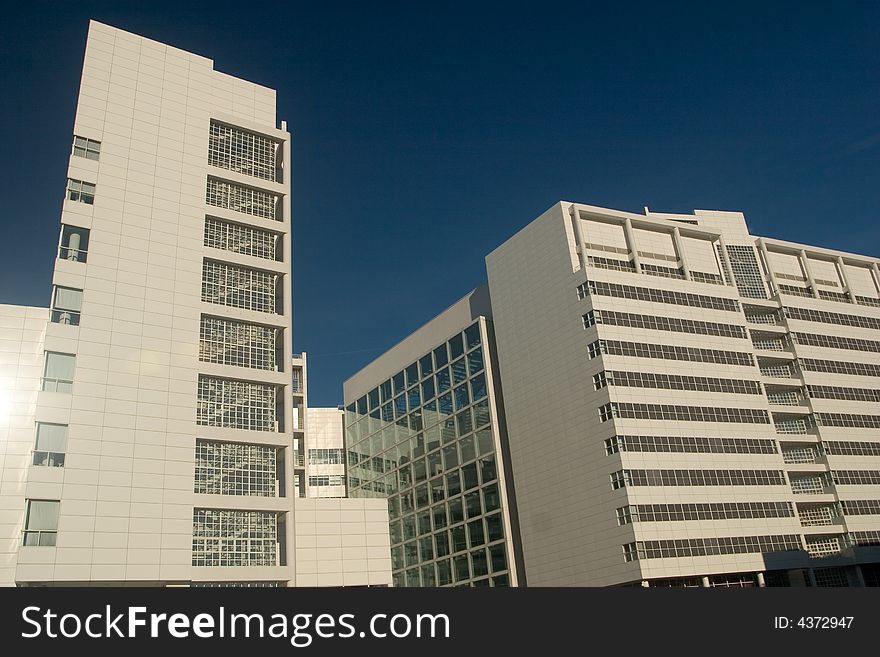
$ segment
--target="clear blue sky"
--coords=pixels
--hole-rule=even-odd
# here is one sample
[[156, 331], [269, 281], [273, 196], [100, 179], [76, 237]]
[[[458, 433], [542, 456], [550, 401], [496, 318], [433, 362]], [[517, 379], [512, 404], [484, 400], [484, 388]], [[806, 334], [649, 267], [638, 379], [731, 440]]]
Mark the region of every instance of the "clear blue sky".
[[869, 254], [880, 255], [880, 90], [879, 3], [743, 2], [637, 3], [316, 2], [33, 2], [6, 9], [0, 29], [3, 233], [0, 243], [0, 303], [47, 304], [87, 21], [93, 18], [214, 59], [216, 69], [278, 89], [278, 111], [293, 133], [293, 184], [295, 348], [310, 353], [310, 404], [331, 406], [341, 402], [341, 383], [348, 376], [485, 279], [483, 256], [554, 202], [563, 199], [628, 210], [689, 211], [696, 208], [744, 210], [754, 233]]

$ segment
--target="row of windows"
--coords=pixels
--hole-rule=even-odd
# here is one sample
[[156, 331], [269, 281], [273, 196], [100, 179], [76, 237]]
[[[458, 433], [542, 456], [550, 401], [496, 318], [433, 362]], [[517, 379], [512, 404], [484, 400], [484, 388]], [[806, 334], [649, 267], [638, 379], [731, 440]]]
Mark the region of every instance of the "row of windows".
[[[487, 586], [500, 587], [509, 587], [509, 576], [507, 572], [507, 563], [503, 544], [498, 544], [486, 549], [480, 549], [449, 559], [442, 559], [434, 563], [425, 564], [394, 573], [394, 587], [423, 587], [446, 586], [455, 583], [459, 586], [470, 584], [475, 587]], [[488, 576], [490, 564], [492, 575], [491, 580]]]
[[849, 362], [839, 361], [823, 360], [808, 358], [803, 358], [799, 361], [803, 370], [853, 375], [880, 377], [880, 364]]
[[270, 260], [278, 260], [278, 245], [281, 240], [279, 235], [266, 230], [225, 221], [211, 217], [205, 218], [204, 246], [219, 249]]
[[778, 287], [780, 293], [802, 297], [812, 298], [813, 296], [810, 286], [796, 286], [784, 284], [779, 284]]
[[880, 307], [880, 299], [873, 297], [868, 297], [856, 295], [855, 298], [856, 302], [860, 305], [868, 306], [873, 307]]
[[815, 398], [837, 399], [846, 400], [859, 401], [880, 402], [880, 389], [853, 388], [840, 386], [830, 386], [808, 385], [806, 387], [810, 397]]
[[587, 255], [587, 262], [588, 265], [609, 270], [635, 272], [635, 264], [630, 260], [623, 260]]
[[785, 306], [783, 310], [787, 318], [807, 321], [874, 329], [880, 330], [880, 319], [872, 317], [854, 315], [795, 307], [789, 307]]
[[631, 342], [612, 340], [597, 340], [588, 346], [590, 359], [602, 354], [661, 359], [711, 363], [742, 366], [752, 366], [754, 362], [751, 353], [668, 345]]
[[873, 530], [875, 531], [861, 531], [851, 532], [849, 535], [850, 543], [855, 546], [880, 546], [880, 531]]
[[313, 476], [309, 476], [309, 486], [319, 487], [322, 486], [345, 486], [345, 477], [342, 475], [315, 475]]
[[195, 508], [193, 514], [192, 566], [274, 566], [279, 564], [278, 528], [279, 522], [278, 514], [274, 512], [220, 510]]
[[318, 448], [308, 450], [308, 459], [310, 465], [345, 465], [344, 450], [340, 448]]
[[792, 505], [787, 502], [733, 502], [729, 503], [656, 504], [636, 505], [624, 506], [616, 510], [618, 524], [622, 525], [637, 522], [659, 522], [739, 519], [795, 517]]
[[212, 206], [231, 210], [266, 219], [281, 221], [280, 213], [277, 213], [277, 205], [279, 197], [270, 192], [249, 187], [209, 177], [207, 182], [206, 203]]
[[802, 550], [802, 546], [798, 535], [765, 535], [763, 536], [747, 536], [712, 538], [700, 538], [636, 542], [623, 545], [624, 560], [628, 562], [639, 559], [690, 557], [751, 553], [767, 553]]
[[737, 312], [740, 306], [736, 300], [720, 297], [633, 286], [590, 280], [578, 287], [578, 297], [582, 299], [588, 295], [607, 296], [676, 305]]
[[278, 389], [275, 385], [203, 376], [199, 376], [197, 399], [197, 425], [264, 431], [278, 431], [277, 398]]
[[619, 435], [606, 440], [605, 445], [606, 453], [610, 455], [619, 452], [663, 452], [686, 453], [730, 453], [773, 454], [777, 453], [776, 441], [766, 439], [726, 438], [663, 436], [645, 436]]
[[841, 507], [845, 515], [880, 515], [880, 499], [872, 500], [845, 500], [840, 502]]
[[620, 371], [603, 371], [593, 376], [594, 386], [597, 391], [607, 385], [612, 386], [699, 391], [735, 394], [762, 394], [761, 385], [757, 381], [676, 375], [660, 373]]
[[[737, 245], [726, 246], [727, 260], [733, 275], [740, 295], [749, 298], [767, 298], [767, 295], [762, 274], [757, 262], [753, 246]], [[721, 245], [717, 243], [716, 247], [721, 255]]]
[[833, 455], [862, 456], [880, 456], [880, 442], [858, 441], [823, 441], [822, 445], [826, 452]]
[[209, 494], [274, 497], [278, 495], [277, 483], [276, 448], [267, 446], [247, 444], [215, 442], [197, 439], [195, 454], [195, 478], [194, 493]]
[[866, 340], [862, 339], [845, 337], [813, 334], [797, 332], [792, 332], [791, 335], [795, 341], [800, 344], [807, 345], [838, 349], [864, 351], [876, 353], [880, 352], [880, 341]]
[[831, 301], [847, 303], [852, 303], [849, 294], [841, 292], [829, 291], [818, 289], [818, 295], [820, 299]]
[[737, 338], [747, 338], [744, 326], [669, 317], [641, 315], [614, 311], [601, 310], [594, 310], [587, 313], [582, 317], [584, 328], [588, 328], [596, 324], [602, 324], [674, 332]]
[[280, 310], [276, 295], [276, 284], [279, 278], [276, 274], [247, 267], [209, 260], [204, 260], [203, 267], [201, 301], [266, 313], [276, 314]]
[[880, 484], [880, 471], [872, 470], [833, 470], [831, 474], [836, 485], [875, 485]]
[[[463, 524], [462, 508], [460, 504], [456, 505], [458, 516], [450, 510], [448, 517], [440, 504], [429, 512], [421, 512], [390, 524], [390, 543], [395, 546], [405, 542], [404, 553], [409, 552], [409, 547], [416, 548], [415, 538], [419, 537], [421, 560], [424, 561], [481, 546], [504, 538], [502, 513], [496, 513], [480, 518], [481, 513], [478, 495], [468, 495], [466, 501], [476, 500], [475, 510], [466, 506], [468, 522]], [[414, 565], [407, 554], [406, 566]], [[392, 565], [395, 569], [399, 567], [393, 561]], [[412, 556], [417, 559], [419, 555], [415, 552]], [[432, 516], [434, 521], [433, 530], [431, 523]]]
[[276, 152], [278, 142], [263, 136], [212, 121], [210, 125], [208, 155], [208, 164], [274, 182], [276, 178]]
[[610, 475], [613, 490], [626, 486], [743, 486], [766, 485], [786, 485], [786, 480], [783, 471], [773, 470], [685, 470], [659, 469], [655, 470], [628, 469], [615, 472]]
[[863, 428], [880, 428], [880, 415], [853, 414], [835, 413], [815, 413], [814, 416], [816, 423], [821, 426], [838, 427]]
[[767, 411], [761, 409], [714, 407], [705, 407], [615, 402], [599, 407], [600, 420], [604, 422], [614, 417], [630, 419], [674, 420], [682, 421], [769, 424], [770, 420]]
[[276, 328], [202, 315], [200, 327], [199, 361], [264, 370], [275, 370], [277, 366], [277, 357], [281, 346], [278, 341], [281, 331]]
[[644, 262], [640, 264], [643, 273], [650, 275], [661, 277], [677, 279], [684, 279], [684, 273], [682, 269], [678, 267], [669, 267]]
[[[392, 397], [401, 394], [435, 372], [442, 378], [436, 381], [437, 388], [444, 392], [448, 387], [445, 383], [449, 370], [444, 369], [451, 362], [479, 346], [481, 342], [479, 324], [475, 323], [466, 329], [393, 376], [356, 401], [348, 405], [346, 418], [351, 425], [369, 412], [377, 411], [382, 404], [391, 401]], [[457, 379], [453, 384], [458, 384], [467, 377], [464, 361], [459, 361], [460, 372], [452, 371]], [[482, 369], [482, 352], [481, 354], [478, 369]]]

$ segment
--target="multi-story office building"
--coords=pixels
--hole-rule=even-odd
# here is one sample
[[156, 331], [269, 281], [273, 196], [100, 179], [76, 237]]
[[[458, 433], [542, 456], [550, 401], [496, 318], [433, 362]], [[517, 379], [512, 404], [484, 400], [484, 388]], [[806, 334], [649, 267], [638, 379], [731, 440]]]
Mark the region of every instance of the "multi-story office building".
[[344, 411], [339, 408], [307, 408], [306, 457], [308, 472], [307, 498], [337, 498], [346, 497], [344, 425]]
[[0, 475], [0, 570], [4, 584], [112, 583], [220, 585], [389, 584], [390, 574], [386, 511], [371, 500], [314, 500], [300, 508], [294, 486], [295, 456], [304, 440], [305, 358], [292, 354], [290, 170], [290, 137], [284, 124], [275, 127], [275, 91], [216, 71], [211, 60], [94, 22], [90, 23], [66, 185], [50, 309], [2, 308], [2, 376], [7, 400]]
[[[635, 214], [561, 201], [486, 257], [502, 402], [497, 411], [507, 420], [500, 449], [510, 454], [506, 474], [516, 493], [516, 552], [523, 565], [518, 580], [529, 585], [878, 585], [880, 573], [880, 445], [875, 439], [880, 422], [880, 272], [875, 258], [750, 235], [741, 213], [696, 211], [692, 215]], [[370, 435], [382, 421], [364, 392], [391, 373], [388, 364], [417, 360], [407, 339], [346, 382], [345, 400]], [[348, 449], [366, 444], [360, 431], [353, 436]], [[380, 444], [369, 440], [371, 456]]]
[[345, 382], [344, 386], [349, 494], [353, 497], [388, 498], [394, 580], [395, 586], [514, 586], [520, 584], [515, 506], [504, 455], [505, 435], [503, 409], [494, 354], [492, 326], [488, 289], [484, 286], [472, 292]]

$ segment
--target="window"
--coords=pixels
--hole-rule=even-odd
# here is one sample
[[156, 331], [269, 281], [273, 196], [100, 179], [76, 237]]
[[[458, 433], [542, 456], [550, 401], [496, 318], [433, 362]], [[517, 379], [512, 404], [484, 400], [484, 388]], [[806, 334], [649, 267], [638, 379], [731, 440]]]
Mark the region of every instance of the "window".
[[595, 390], [599, 390], [607, 386], [608, 382], [605, 372], [600, 372], [593, 376], [593, 385]]
[[339, 448], [320, 448], [318, 449], [308, 449], [309, 465], [344, 465], [343, 449]]
[[801, 366], [804, 370], [830, 373], [847, 374], [851, 375], [880, 377], [880, 365], [868, 363], [848, 362], [833, 360], [823, 360], [808, 358], [804, 358], [799, 361]]
[[838, 349], [864, 351], [876, 353], [880, 352], [880, 341], [868, 340], [846, 337], [812, 334], [797, 332], [792, 332], [791, 334], [794, 340], [799, 344]]
[[807, 392], [811, 398], [837, 399], [855, 401], [880, 402], [880, 389], [855, 388], [839, 386], [830, 386], [808, 385]]
[[61, 324], [78, 326], [80, 321], [83, 291], [78, 289], [54, 286], [53, 299], [51, 317], [52, 322]]
[[259, 178], [272, 181], [276, 181], [276, 151], [279, 146], [278, 142], [267, 137], [212, 121], [210, 125], [208, 161], [210, 165], [234, 171]]
[[795, 517], [794, 510], [791, 504], [787, 502], [728, 502], [720, 503], [659, 504], [632, 505], [617, 510], [618, 519], [623, 512], [629, 522], [669, 522], [703, 520], [716, 520]]
[[670, 317], [642, 315], [612, 311], [604, 311], [594, 310], [582, 316], [584, 328], [588, 328], [596, 324], [601, 324], [664, 331], [737, 338], [746, 338], [746, 332], [743, 326]]
[[736, 312], [739, 308], [739, 304], [736, 300], [715, 296], [711, 296], [639, 287], [589, 280], [587, 284], [590, 295], [607, 296], [668, 304]]
[[791, 319], [836, 325], [844, 325], [848, 326], [880, 330], [880, 318], [846, 314], [793, 307], [784, 307], [783, 310], [786, 316]]
[[643, 559], [711, 556], [724, 554], [767, 553], [790, 551], [797, 551], [802, 548], [798, 535], [770, 535], [766, 536], [743, 536], [708, 538], [695, 538], [637, 542], [623, 545], [624, 561]]
[[23, 536], [23, 546], [56, 546], [58, 521], [60, 508], [60, 501], [42, 500], [27, 500]]
[[195, 508], [193, 515], [192, 566], [274, 566], [283, 561], [278, 538], [284, 534], [278, 514], [273, 512], [220, 510]]
[[831, 473], [835, 484], [840, 485], [876, 485], [880, 484], [880, 471], [874, 470], [836, 470]]
[[815, 413], [814, 416], [817, 425], [822, 426], [838, 427], [861, 428], [870, 428], [875, 429], [880, 428], [880, 415], [851, 414], [837, 413]]
[[770, 423], [768, 412], [762, 409], [742, 408], [710, 407], [683, 406], [671, 405], [613, 402], [599, 409], [600, 417], [604, 421], [611, 418], [671, 420], [701, 422], [743, 423], [766, 424]]
[[273, 447], [248, 444], [216, 442], [196, 439], [194, 493], [207, 494], [274, 497], [279, 496], [277, 468], [277, 449]]
[[840, 502], [842, 510], [845, 515], [880, 515], [880, 499], [872, 500], [845, 500]]
[[36, 439], [33, 454], [33, 466], [63, 467], [67, 441], [67, 425], [45, 423], [37, 422], [36, 427]]
[[272, 193], [208, 177], [206, 203], [209, 205], [239, 212], [249, 215], [271, 220], [281, 221], [280, 213], [275, 212], [279, 197]]
[[856, 456], [880, 456], [880, 442], [860, 441], [838, 441], [823, 441], [822, 445], [826, 452], [833, 455]]
[[616, 476], [628, 486], [682, 486], [686, 487], [701, 486], [763, 486], [782, 485], [786, 484], [784, 472], [776, 470], [670, 470], [665, 469], [651, 470], [632, 469], [620, 471], [611, 476], [613, 484]]
[[708, 377], [697, 377], [645, 372], [607, 371], [594, 375], [594, 384], [596, 391], [607, 384], [614, 386], [698, 391], [737, 394], [749, 394], [754, 395], [761, 394], [761, 385], [756, 381], [733, 379], [724, 379]]
[[345, 486], [345, 477], [342, 475], [318, 475], [309, 477], [309, 486], [315, 487], [332, 486]]
[[277, 370], [281, 346], [278, 340], [282, 330], [275, 328], [213, 317], [201, 316], [199, 361], [265, 370]]
[[589, 351], [591, 359], [600, 353], [632, 357], [714, 363], [741, 366], [753, 366], [753, 360], [752, 355], [748, 353], [691, 347], [612, 340], [602, 340], [589, 346]]
[[205, 222], [204, 246], [270, 260], [281, 260], [281, 252], [279, 248], [281, 241], [281, 236], [275, 233], [261, 229], [225, 221], [211, 217], [206, 217]]
[[90, 205], [94, 204], [96, 189], [95, 184], [73, 179], [68, 179], [67, 190], [67, 199], [72, 201], [85, 203]]
[[71, 225], [62, 224], [61, 237], [61, 242], [58, 255], [59, 259], [66, 260], [73, 262], [81, 262], [85, 263], [87, 260], [88, 246], [90, 231], [89, 229]]
[[658, 436], [619, 435], [605, 441], [606, 451], [609, 455], [618, 452], [662, 452], [685, 453], [721, 453], [744, 454], [773, 454], [777, 453], [776, 441], [767, 439]]
[[52, 352], [46, 352], [46, 357], [42, 381], [42, 391], [69, 393], [72, 389], [73, 378], [75, 366], [75, 355]]
[[[753, 246], [741, 245], [728, 245], [726, 248], [728, 261], [734, 277], [739, 293], [742, 297], [765, 299], [767, 296], [762, 273], [758, 265]], [[719, 255], [721, 255], [721, 245], [717, 244]]]
[[212, 426], [261, 431], [280, 431], [280, 410], [277, 405], [278, 389], [275, 385], [219, 378], [200, 376], [198, 386], [197, 425]]
[[100, 155], [101, 146], [101, 142], [94, 140], [78, 136], [74, 136], [72, 153], [76, 156], [83, 157], [93, 160], [98, 160]]
[[202, 301], [260, 312], [276, 314], [280, 312], [280, 304], [276, 303], [276, 284], [281, 278], [272, 273], [246, 267], [208, 260], [203, 262]]

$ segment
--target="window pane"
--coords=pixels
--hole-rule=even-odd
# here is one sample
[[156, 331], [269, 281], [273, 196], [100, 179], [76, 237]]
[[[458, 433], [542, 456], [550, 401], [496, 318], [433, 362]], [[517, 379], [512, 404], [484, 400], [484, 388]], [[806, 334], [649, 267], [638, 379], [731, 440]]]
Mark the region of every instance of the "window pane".
[[28, 509], [25, 526], [26, 531], [56, 531], [57, 529], [60, 501], [30, 500], [28, 503]]
[[63, 425], [42, 423], [37, 423], [36, 449], [40, 451], [59, 452], [66, 452], [67, 430], [67, 425]]

